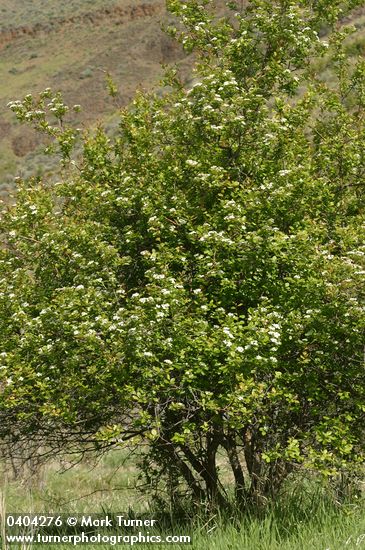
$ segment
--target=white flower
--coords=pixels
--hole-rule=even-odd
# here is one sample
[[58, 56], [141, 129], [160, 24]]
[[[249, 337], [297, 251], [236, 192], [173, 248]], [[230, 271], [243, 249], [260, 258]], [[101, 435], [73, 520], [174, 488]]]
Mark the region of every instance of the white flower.
[[228, 327], [224, 327], [223, 330], [223, 331], [229, 338], [233, 338], [233, 336]]
[[244, 352], [244, 348], [240, 346], [239, 345], [236, 349], [237, 352], [242, 353]]

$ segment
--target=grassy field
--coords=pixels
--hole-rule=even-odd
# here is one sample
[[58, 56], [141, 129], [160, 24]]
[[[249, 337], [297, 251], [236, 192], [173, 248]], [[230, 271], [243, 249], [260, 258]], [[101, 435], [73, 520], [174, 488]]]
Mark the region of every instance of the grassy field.
[[[69, 470], [69, 463], [63, 463], [63, 472], [59, 474], [55, 463], [40, 471], [38, 477], [24, 478], [16, 481], [7, 479], [3, 471], [2, 482], [5, 507], [7, 513], [46, 512], [50, 514], [106, 514], [119, 513], [133, 517], [158, 518], [156, 526], [147, 530], [150, 535], [182, 534], [192, 536], [192, 545], [174, 544], [176, 548], [193, 548], [197, 550], [323, 550], [365, 549], [365, 502], [359, 498], [340, 504], [328, 496], [320, 485], [301, 480], [291, 482], [282, 497], [261, 516], [223, 517], [217, 515], [207, 518], [203, 510], [184, 523], [167, 516], [159, 516], [153, 505], [149, 505], [147, 497], [136, 490], [137, 474], [133, 462], [127, 460], [124, 451], [114, 451], [105, 456], [100, 462], [84, 462]], [[137, 544], [138, 548], [167, 548], [164, 544]], [[46, 544], [46, 548], [63, 549], [71, 546]], [[100, 549], [112, 547], [109, 545], [96, 545]], [[14, 544], [9, 548], [18, 548]]]

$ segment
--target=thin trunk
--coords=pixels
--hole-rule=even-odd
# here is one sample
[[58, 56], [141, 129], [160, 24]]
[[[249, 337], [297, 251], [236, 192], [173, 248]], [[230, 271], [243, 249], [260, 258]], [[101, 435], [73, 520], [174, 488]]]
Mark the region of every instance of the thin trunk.
[[197, 473], [204, 480], [206, 487], [206, 497], [213, 505], [217, 504], [224, 509], [228, 506], [228, 502], [224, 497], [219, 489], [219, 482], [216, 465], [216, 453], [219, 445], [219, 441], [218, 437], [208, 436], [207, 440], [206, 455], [206, 460], [202, 463], [187, 446], [180, 446], [188, 461]]
[[249, 439], [246, 436], [244, 448], [245, 459], [251, 483], [249, 489], [246, 493], [248, 498], [257, 504], [263, 504], [264, 486], [265, 481], [264, 477], [264, 473], [262, 470], [263, 463], [257, 458], [255, 440], [255, 436], [251, 433]]
[[201, 502], [204, 498], [204, 491], [203, 489], [188, 466], [180, 456], [177, 450], [174, 445], [170, 442], [162, 441], [162, 445], [160, 447], [161, 450], [163, 450], [164, 454], [168, 455], [169, 461], [172, 453], [173, 454], [174, 460], [181, 474], [186, 482], [192, 493], [194, 497], [197, 502]]
[[204, 499], [204, 492], [200, 485], [195, 478], [189, 467], [187, 465], [181, 458], [175, 450], [174, 452], [174, 457], [181, 473], [192, 492], [196, 500], [200, 502]]
[[222, 496], [219, 491], [218, 486], [218, 477], [216, 465], [216, 454], [218, 447], [218, 440], [217, 436], [210, 436], [208, 433], [207, 440], [207, 452], [205, 464], [205, 468], [206, 474], [205, 479], [208, 497], [211, 502], [213, 503], [217, 502], [219, 505], [223, 505], [221, 498]]
[[235, 440], [234, 435], [230, 434], [224, 439], [223, 445], [226, 451], [232, 471], [234, 476], [235, 482], [235, 496], [238, 503], [241, 504], [245, 501], [245, 480], [241, 463], [238, 454]]

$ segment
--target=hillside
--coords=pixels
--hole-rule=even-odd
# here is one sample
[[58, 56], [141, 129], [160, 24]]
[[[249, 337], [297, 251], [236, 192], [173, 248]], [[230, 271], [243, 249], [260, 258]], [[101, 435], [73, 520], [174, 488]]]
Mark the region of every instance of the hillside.
[[28, 0], [16, 4], [9, 0], [1, 0], [0, 45], [0, 105], [0, 193], [6, 196], [14, 175], [19, 174], [25, 176], [51, 169], [50, 159], [40, 154], [40, 137], [29, 129], [16, 124], [13, 115], [6, 106], [8, 101], [19, 98], [28, 93], [36, 93], [46, 87], [62, 91], [67, 101], [81, 104], [83, 108], [77, 123], [89, 125], [101, 116], [106, 117], [116, 109], [106, 92], [105, 79], [106, 71], [111, 73], [120, 90], [119, 104], [124, 105], [128, 103], [138, 87], [149, 88], [157, 82], [162, 70], [160, 65], [181, 60], [184, 72], [184, 55], [179, 46], [161, 31], [161, 22], [167, 18], [163, 1], [117, 0], [76, 0], [60, 3], [53, 0]]

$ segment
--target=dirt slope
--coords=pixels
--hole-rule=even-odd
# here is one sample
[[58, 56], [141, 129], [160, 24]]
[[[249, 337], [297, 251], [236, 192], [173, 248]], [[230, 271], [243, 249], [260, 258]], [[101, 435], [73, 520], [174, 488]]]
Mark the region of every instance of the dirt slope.
[[[39, 156], [40, 138], [30, 130], [14, 123], [14, 116], [6, 106], [8, 101], [20, 98], [28, 93], [36, 93], [46, 87], [62, 91], [68, 102], [81, 104], [83, 108], [77, 123], [90, 124], [114, 111], [115, 107], [106, 92], [105, 79], [106, 71], [111, 73], [120, 90], [120, 104], [128, 104], [138, 87], [150, 88], [156, 84], [162, 72], [161, 64], [180, 62], [183, 72], [189, 74], [188, 64], [180, 47], [161, 30], [161, 25], [167, 18], [163, 0], [130, 0], [104, 1], [72, 0], [68, 3], [51, 0], [30, 0], [19, 2], [22, 13], [11, 7], [19, 3], [0, 0], [0, 9], [5, 15], [0, 24], [0, 194], [6, 195], [15, 175], [28, 175], [52, 170], [48, 157]], [[52, 6], [56, 15], [50, 17], [45, 15]], [[64, 4], [66, 8], [57, 13], [55, 6]]]

